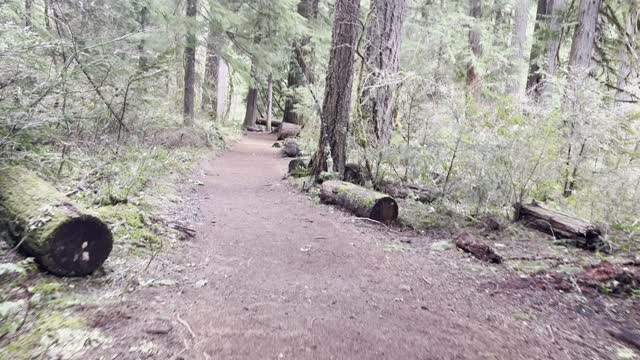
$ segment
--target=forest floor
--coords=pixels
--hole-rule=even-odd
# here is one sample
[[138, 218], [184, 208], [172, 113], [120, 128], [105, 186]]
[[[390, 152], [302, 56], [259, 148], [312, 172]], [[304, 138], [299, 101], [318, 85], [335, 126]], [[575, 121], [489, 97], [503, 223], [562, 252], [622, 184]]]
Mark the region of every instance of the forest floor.
[[363, 222], [333, 208], [319, 204], [282, 179], [288, 162], [271, 146], [274, 137], [264, 134], [251, 134], [221, 156], [204, 161], [195, 173], [200, 183], [186, 187], [188, 221], [195, 223], [196, 238], [155, 260], [145, 276], [159, 285], [141, 288], [120, 301], [82, 309], [111, 340], [108, 346], [99, 346], [82, 358], [121, 359], [457, 359], [612, 359], [633, 358], [634, 354], [608, 335], [607, 330], [621, 324], [638, 324], [635, 302], [606, 297], [587, 297], [524, 286], [514, 285], [521, 276], [503, 266], [484, 264], [453, 249], [435, 250], [434, 244], [444, 240], [413, 232], [402, 232]]
[[[559, 291], [538, 273], [553, 269], [569, 273], [582, 270], [582, 265], [601, 261], [597, 255], [552, 244], [545, 235], [528, 231], [516, 224], [501, 231], [486, 232], [447, 217], [434, 209], [401, 203], [401, 225], [388, 228], [356, 218], [333, 207], [320, 204], [316, 196], [309, 196], [284, 177], [288, 163], [273, 146], [274, 136], [267, 134], [250, 134], [221, 155], [213, 153], [182, 180], [181, 191], [163, 205], [161, 217], [196, 231], [194, 236], [165, 242], [163, 250], [148, 257], [123, 255], [123, 249], [112, 255], [103, 272], [86, 279], [56, 279], [31, 271], [21, 293], [31, 296], [16, 335], [0, 336], [0, 358], [22, 358], [131, 360], [136, 359], [593, 359], [634, 359], [634, 352], [608, 334], [608, 329], [637, 329], [640, 322], [637, 298], [608, 296], [579, 287]], [[451, 241], [463, 230], [497, 247], [506, 262], [500, 265], [484, 263], [455, 249]], [[424, 222], [423, 230], [408, 230], [407, 222]], [[0, 303], [0, 314], [13, 311], [6, 306], [14, 303]]]

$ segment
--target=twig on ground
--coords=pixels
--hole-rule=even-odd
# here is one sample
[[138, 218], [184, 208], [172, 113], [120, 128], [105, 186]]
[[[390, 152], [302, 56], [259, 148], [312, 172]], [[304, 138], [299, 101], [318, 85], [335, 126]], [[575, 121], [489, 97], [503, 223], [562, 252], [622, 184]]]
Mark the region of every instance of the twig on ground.
[[197, 230], [190, 228], [174, 223], [170, 223], [166, 225], [171, 228], [185, 233], [190, 236], [195, 236]]
[[186, 321], [181, 318], [179, 314], [177, 314], [176, 317], [179, 322], [187, 329], [193, 339], [197, 338], [196, 337], [196, 335], [193, 331], [191, 327]]
[[432, 286], [432, 283], [424, 276], [419, 277], [426, 283], [431, 286]]

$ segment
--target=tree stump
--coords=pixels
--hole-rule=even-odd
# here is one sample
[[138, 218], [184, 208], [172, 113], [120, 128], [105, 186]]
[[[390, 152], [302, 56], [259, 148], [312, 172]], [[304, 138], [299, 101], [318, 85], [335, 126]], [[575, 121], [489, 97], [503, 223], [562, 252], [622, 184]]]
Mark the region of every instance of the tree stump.
[[333, 204], [342, 207], [360, 217], [368, 218], [382, 223], [389, 224], [398, 218], [398, 206], [395, 200], [391, 197], [385, 194], [377, 192], [346, 182], [331, 180], [322, 182], [320, 197], [321, 201], [327, 204]]
[[278, 136], [278, 140], [282, 140], [298, 136], [301, 131], [301, 127], [297, 125], [288, 123], [282, 123], [280, 127], [279, 126]]
[[29, 256], [33, 256], [42, 267], [53, 274], [61, 276], [84, 276], [92, 273], [103, 264], [112, 250], [113, 240], [110, 230], [100, 219], [84, 213], [74, 204], [52, 186], [27, 169], [15, 166], [0, 168], [0, 225], [9, 230], [5, 234], [9, 242], [15, 245], [20, 245], [19, 249]]
[[291, 158], [299, 156], [301, 152], [300, 148], [296, 140], [291, 138], [289, 138], [285, 140], [284, 146], [282, 150], [283, 155], [287, 157], [291, 157]]

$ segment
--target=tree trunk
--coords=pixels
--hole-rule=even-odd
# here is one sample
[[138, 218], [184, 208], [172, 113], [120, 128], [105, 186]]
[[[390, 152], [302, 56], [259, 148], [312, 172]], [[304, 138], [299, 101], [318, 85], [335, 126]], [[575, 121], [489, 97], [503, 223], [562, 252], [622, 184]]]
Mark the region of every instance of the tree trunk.
[[351, 183], [336, 181], [326, 181], [322, 183], [320, 194], [320, 198], [323, 203], [330, 204], [334, 204], [342, 207], [360, 217], [368, 218], [382, 223], [389, 224], [398, 218], [398, 206], [395, 200], [388, 195], [370, 190]]
[[248, 92], [247, 100], [245, 117], [244, 124], [244, 128], [248, 129], [255, 128], [257, 115], [257, 98], [258, 92], [256, 88], [251, 87]]
[[620, 63], [617, 78], [616, 87], [619, 89], [616, 95], [616, 101], [631, 101], [632, 97], [627, 93], [623, 91], [627, 86], [632, 84], [633, 74], [633, 55], [637, 48], [638, 23], [640, 20], [640, 9], [638, 0], [630, 0], [630, 10], [626, 18], [626, 38], [623, 38], [623, 44], [619, 52], [619, 59]]
[[29, 28], [32, 27], [32, 0], [25, 0], [25, 27]]
[[[294, 110], [299, 101], [298, 96], [295, 94], [296, 88], [315, 83], [312, 70], [309, 65], [314, 56], [312, 47], [310, 49], [311, 39], [307, 36], [293, 43], [293, 54], [290, 63], [288, 77], [288, 90], [295, 92], [288, 95], [285, 102], [285, 106], [283, 118], [284, 122], [300, 125], [304, 125], [304, 118]], [[318, 8], [319, 0], [301, 0], [298, 6], [298, 13], [307, 19], [316, 19], [318, 14]]]
[[580, 0], [578, 12], [578, 24], [575, 31], [570, 52], [569, 67], [569, 72], [572, 77], [581, 77], [586, 76], [591, 67], [591, 61], [594, 47], [599, 10], [601, 6], [602, 0]]
[[29, 256], [33, 256], [42, 267], [53, 274], [61, 276], [84, 276], [92, 273], [103, 264], [111, 252], [113, 242], [112, 235], [108, 227], [96, 217], [85, 214], [52, 186], [28, 170], [20, 167], [0, 168], [0, 237], [5, 237]]
[[[578, 100], [576, 97], [580, 95], [584, 81], [588, 76], [591, 66], [591, 60], [594, 48], [598, 16], [602, 0], [581, 0], [578, 12], [578, 24], [573, 38], [569, 61], [568, 76], [568, 83], [565, 95], [564, 104], [565, 111], [573, 113], [577, 113], [582, 110], [577, 108]], [[565, 173], [564, 190], [564, 196], [567, 197], [571, 196], [576, 186], [576, 178], [578, 174], [578, 160], [584, 153], [586, 146], [586, 137], [575, 142], [573, 138], [576, 131], [577, 123], [572, 120], [567, 122], [568, 135], [567, 138], [567, 157]]]
[[272, 114], [273, 108], [272, 110], [273, 104], [273, 83], [272, 76], [269, 76], [268, 83], [268, 96], [267, 113], [266, 117], [267, 125], [267, 131], [270, 132], [272, 131]]
[[557, 239], [570, 239], [572, 245], [588, 250], [595, 251], [593, 250], [607, 251], [607, 247], [602, 237], [602, 231], [596, 226], [583, 220], [558, 212], [544, 208], [536, 204], [520, 205], [519, 204], [517, 218], [529, 226], [553, 236]]
[[536, 23], [534, 33], [534, 42], [531, 53], [529, 71], [527, 83], [527, 92], [532, 95], [538, 100], [543, 93], [549, 93], [551, 89], [551, 85], [544, 79], [548, 76], [553, 76], [557, 69], [557, 59], [559, 55], [563, 18], [563, 14], [566, 9], [566, 0], [539, 0], [538, 2]]
[[332, 43], [325, 87], [325, 96], [322, 110], [321, 131], [318, 148], [314, 164], [313, 175], [319, 175], [327, 165], [327, 158], [325, 154], [326, 145], [330, 147], [334, 171], [338, 172], [341, 178], [344, 174], [346, 161], [348, 128], [351, 108], [351, 97], [353, 81], [353, 69], [355, 48], [359, 29], [360, 0], [337, 0], [335, 18], [332, 33]]
[[219, 95], [218, 86], [222, 85], [220, 81], [221, 64], [222, 60], [220, 54], [221, 48], [219, 35], [215, 30], [214, 26], [210, 24], [208, 33], [207, 42], [206, 56], [204, 80], [202, 88], [202, 102], [201, 106], [202, 110], [208, 113], [214, 120], [219, 120], [219, 114], [220, 112], [218, 108], [221, 104], [219, 104]]
[[480, 96], [480, 78], [475, 64], [482, 54], [481, 37], [481, 24], [480, 24], [482, 16], [482, 0], [469, 0], [470, 8], [470, 16], [474, 18], [475, 20], [469, 32], [469, 43], [472, 55], [472, 59], [467, 63], [466, 82], [468, 95], [478, 101]]
[[[138, 44], [138, 52], [140, 57], [138, 61], [138, 67], [143, 71], [147, 69], [147, 58], [144, 47], [145, 47], [145, 41], [144, 36]], [[144, 32], [146, 28], [149, 21], [149, 10], [146, 6], [142, 5], [140, 9], [138, 22], [140, 25], [140, 31]]]
[[[197, 36], [194, 32], [191, 25], [187, 35], [187, 41], [184, 52], [185, 69], [184, 76], [184, 102], [183, 106], [184, 122], [185, 126], [192, 126], [194, 122], [195, 110], [195, 76], [196, 58]], [[198, 0], [187, 0], [186, 16], [194, 21], [197, 14], [198, 4]]]
[[400, 64], [400, 49], [402, 37], [402, 31], [406, 10], [405, 0], [372, 0], [372, 15], [367, 24], [367, 46], [365, 55], [367, 74], [360, 97], [361, 105], [361, 113], [364, 121], [368, 123], [368, 136], [372, 142], [373, 147], [385, 146], [389, 144], [393, 129], [394, 92], [399, 82], [398, 75]]
[[229, 89], [230, 85], [230, 76], [228, 64], [220, 57], [218, 69], [217, 88], [216, 117], [217, 121], [223, 121], [228, 110], [230, 105], [230, 93]]
[[516, 0], [515, 4], [514, 25], [511, 44], [512, 48], [511, 69], [511, 76], [508, 82], [507, 89], [510, 95], [518, 99], [522, 99], [524, 95], [524, 80], [526, 79], [527, 57], [526, 45], [527, 41], [527, 31], [528, 25], [530, 0]]

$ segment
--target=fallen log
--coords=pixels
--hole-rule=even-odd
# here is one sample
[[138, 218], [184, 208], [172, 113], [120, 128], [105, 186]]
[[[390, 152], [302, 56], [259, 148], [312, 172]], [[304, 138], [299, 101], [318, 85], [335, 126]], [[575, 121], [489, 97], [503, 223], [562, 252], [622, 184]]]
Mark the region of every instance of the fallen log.
[[385, 194], [377, 192], [346, 182], [330, 180], [322, 183], [320, 194], [320, 198], [323, 203], [330, 204], [334, 204], [344, 208], [358, 216], [378, 221], [382, 223], [389, 224], [398, 218], [398, 206], [395, 200], [391, 197]]
[[284, 123], [279, 127], [278, 136], [278, 140], [282, 140], [298, 136], [301, 131], [301, 127], [294, 124]]
[[568, 244], [587, 250], [609, 252], [611, 251], [610, 246], [603, 238], [601, 229], [594, 225], [586, 221], [555, 211], [544, 208], [536, 203], [527, 205], [525, 204], [517, 206], [517, 218], [528, 226], [551, 235], [558, 239], [567, 239]]
[[430, 203], [434, 201], [437, 197], [433, 190], [426, 186], [420, 185], [407, 184], [386, 182], [382, 185], [381, 190], [386, 193], [396, 198], [405, 199], [409, 198], [424, 203]]
[[21, 167], [12, 166], [0, 169], [0, 228], [9, 229], [5, 233], [7, 240], [26, 254], [33, 257], [46, 270], [58, 276], [83, 276], [91, 274], [103, 264], [112, 250], [113, 240], [110, 230], [100, 219], [84, 213], [51, 185], [46, 182], [30, 171]]
[[488, 262], [500, 264], [504, 260], [501, 256], [497, 254], [493, 248], [476, 240], [473, 236], [467, 233], [462, 233], [454, 241], [457, 248], [459, 248], [465, 252], [471, 254], [475, 257], [483, 261]]
[[[263, 118], [259, 118], [257, 119], [256, 120], [256, 125], [258, 125], [267, 126], [267, 120]], [[278, 128], [280, 127], [282, 123], [281, 121], [273, 120], [271, 122], [272, 129]]]

